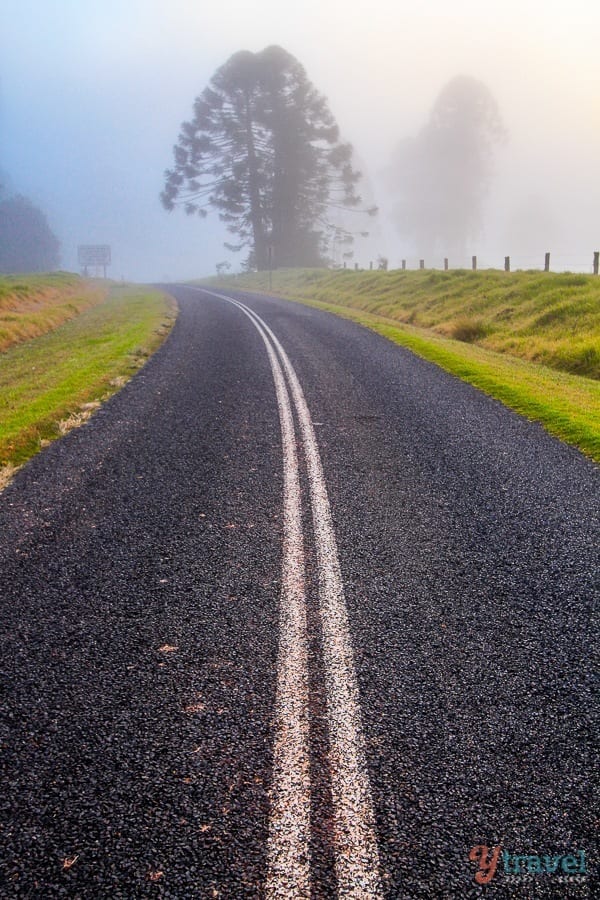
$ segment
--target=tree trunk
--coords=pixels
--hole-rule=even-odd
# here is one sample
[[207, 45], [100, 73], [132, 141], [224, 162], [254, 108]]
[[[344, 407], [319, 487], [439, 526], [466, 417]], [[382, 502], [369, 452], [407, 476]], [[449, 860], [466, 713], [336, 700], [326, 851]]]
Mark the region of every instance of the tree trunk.
[[252, 117], [250, 107], [250, 98], [246, 93], [246, 133], [248, 164], [248, 182], [250, 205], [250, 220], [252, 226], [255, 264], [258, 270], [265, 270], [268, 265], [266, 244], [259, 186], [258, 181], [258, 171], [252, 124]]

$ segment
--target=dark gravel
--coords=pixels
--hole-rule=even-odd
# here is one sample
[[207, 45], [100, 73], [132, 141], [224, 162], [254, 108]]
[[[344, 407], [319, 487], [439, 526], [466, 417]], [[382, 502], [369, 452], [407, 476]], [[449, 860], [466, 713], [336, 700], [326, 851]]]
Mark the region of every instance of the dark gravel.
[[539, 897], [598, 896], [598, 705], [594, 682], [598, 659], [597, 601], [600, 597], [600, 470], [578, 453], [473, 388], [367, 330], [309, 308], [254, 296], [250, 303], [271, 325], [285, 346], [301, 380], [317, 431], [334, 515], [360, 683], [383, 865], [391, 898], [460, 898], [481, 896], [467, 853], [475, 844], [501, 845], [512, 854], [551, 854], [586, 850], [591, 874], [583, 887], [541, 877], [525, 882], [509, 882], [499, 872], [485, 890], [487, 897]]
[[[170, 338], [148, 365], [86, 425], [35, 458], [0, 497], [3, 700], [0, 815], [3, 856], [0, 895], [8, 897], [259, 897], [264, 870], [275, 679], [280, 541], [281, 459], [279, 427], [271, 374], [261, 339], [245, 316], [225, 303], [177, 288], [182, 313]], [[597, 710], [592, 681], [597, 656], [592, 606], [598, 598], [599, 470], [581, 455], [468, 386], [360, 327], [297, 304], [240, 294], [267, 320], [292, 358], [316, 425], [334, 516], [356, 657], [383, 866], [390, 898], [544, 897], [596, 896], [598, 799], [593, 796]], [[591, 874], [583, 888], [544, 878], [510, 883], [500, 871], [485, 889], [475, 886], [468, 850], [480, 842], [521, 854], [587, 851]], [[321, 828], [327, 823], [327, 776], [321, 767], [315, 813]], [[326, 747], [322, 718], [317, 716], [313, 738]], [[332, 895], [332, 878], [322, 872], [321, 895]], [[326, 869], [332, 855], [324, 838], [321, 860]], [[324, 704], [314, 683], [315, 711]]]
[[[2, 625], [1, 670], [5, 700], [2, 722], [2, 897], [212, 897], [255, 897], [264, 868], [277, 640], [277, 607], [280, 558], [280, 436], [271, 372], [259, 336], [243, 316], [219, 301], [186, 302], [182, 293], [182, 311], [171, 337], [145, 369], [86, 425], [33, 460], [0, 498]], [[78, 860], [65, 870], [64, 859]]]

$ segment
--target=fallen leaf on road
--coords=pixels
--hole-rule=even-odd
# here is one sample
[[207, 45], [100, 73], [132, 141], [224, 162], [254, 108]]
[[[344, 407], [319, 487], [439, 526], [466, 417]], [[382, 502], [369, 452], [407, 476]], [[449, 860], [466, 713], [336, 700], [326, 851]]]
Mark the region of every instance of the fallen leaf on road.
[[152, 870], [152, 869], [148, 871], [147, 877], [149, 881], [155, 882], [159, 880], [164, 876], [164, 872], [160, 870]]

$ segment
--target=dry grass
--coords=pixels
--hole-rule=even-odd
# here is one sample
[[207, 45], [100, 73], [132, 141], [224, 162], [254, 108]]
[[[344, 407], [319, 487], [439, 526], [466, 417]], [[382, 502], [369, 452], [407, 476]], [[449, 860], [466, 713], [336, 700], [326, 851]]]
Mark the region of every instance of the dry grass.
[[7, 464], [7, 465], [0, 467], [0, 492], [9, 485], [13, 478], [19, 467], [11, 464]]
[[79, 427], [85, 423], [101, 405], [101, 401], [97, 400], [83, 404], [78, 412], [72, 413], [66, 418], [57, 422], [57, 427], [58, 433], [62, 436], [75, 428]]
[[0, 276], [0, 353], [19, 343], [38, 337], [56, 328], [85, 310], [102, 301], [109, 289], [105, 283], [86, 281], [76, 275], [67, 273], [51, 273], [46, 275]]
[[454, 323], [450, 329], [450, 335], [453, 339], [468, 343], [473, 343], [479, 341], [486, 333], [486, 328], [479, 320], [466, 317], [460, 317]]

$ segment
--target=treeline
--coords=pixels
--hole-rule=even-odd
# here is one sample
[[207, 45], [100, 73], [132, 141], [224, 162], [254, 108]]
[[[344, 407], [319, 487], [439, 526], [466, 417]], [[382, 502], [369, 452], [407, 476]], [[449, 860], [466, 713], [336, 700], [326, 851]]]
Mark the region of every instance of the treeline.
[[48, 223], [45, 214], [26, 197], [20, 194], [7, 196], [0, 185], [0, 272], [4, 274], [51, 271], [59, 267], [60, 259], [60, 243]]

